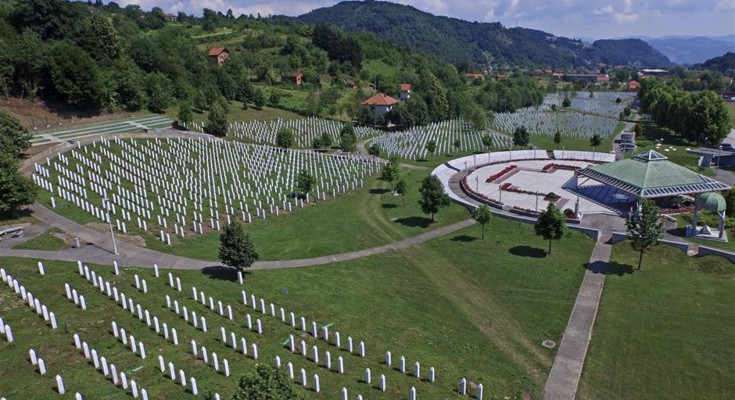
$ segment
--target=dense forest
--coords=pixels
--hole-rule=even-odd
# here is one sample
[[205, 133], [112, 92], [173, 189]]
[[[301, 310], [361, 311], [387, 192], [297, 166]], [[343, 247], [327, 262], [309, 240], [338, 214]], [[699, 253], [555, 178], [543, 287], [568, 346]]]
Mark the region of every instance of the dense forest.
[[318, 9], [297, 18], [301, 21], [314, 24], [319, 23], [333, 24], [347, 32], [372, 32], [398, 45], [440, 56], [451, 63], [468, 63], [481, 66], [519, 66], [568, 69], [590, 67], [602, 63], [617, 65], [668, 66], [672, 63], [662, 54], [640, 39], [595, 41], [592, 45], [587, 45], [578, 40], [555, 36], [549, 33], [525, 28], [506, 28], [498, 23], [475, 23], [430, 14], [409, 6], [379, 1], [346, 1], [327, 8]]
[[[96, 112], [119, 110], [134, 111], [145, 109], [161, 114], [178, 105], [180, 122], [189, 122], [192, 110], [227, 114], [227, 102], [239, 101], [245, 107], [261, 108], [266, 105], [288, 109], [302, 114], [326, 117], [343, 116], [370, 124], [382, 124], [388, 119], [401, 126], [420, 124], [458, 117], [483, 125], [491, 111], [510, 111], [524, 106], [540, 104], [544, 94], [532, 78], [518, 76], [501, 83], [479, 81], [472, 84], [452, 64], [422, 53], [400, 48], [372, 34], [348, 34], [327, 25], [308, 25], [291, 20], [241, 16], [204, 9], [202, 18], [180, 13], [176, 16], [167, 15], [157, 6], [147, 12], [136, 5], [72, 2], [57, 0], [20, 0], [2, 3], [0, 10], [0, 91], [2, 95], [42, 100], [57, 107]], [[401, 83], [412, 84], [411, 103], [400, 106], [391, 115], [374, 118], [360, 103], [378, 90], [396, 97]], [[227, 43], [230, 58], [220, 65], [206, 54], [216, 43]], [[287, 99], [295, 93], [305, 93], [306, 100], [297, 105]], [[297, 87], [291, 78], [296, 71], [303, 75], [303, 84]]]

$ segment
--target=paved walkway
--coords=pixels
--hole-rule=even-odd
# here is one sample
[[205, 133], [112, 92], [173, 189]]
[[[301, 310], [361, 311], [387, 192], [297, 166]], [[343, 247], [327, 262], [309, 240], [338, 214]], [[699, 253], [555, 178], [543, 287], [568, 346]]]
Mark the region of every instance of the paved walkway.
[[[77, 223], [57, 214], [38, 203], [27, 207], [33, 212], [33, 216], [49, 226], [55, 226], [80, 239], [85, 245], [79, 249], [68, 249], [56, 252], [52, 251], [0, 249], [0, 257], [14, 257], [64, 261], [76, 261], [81, 259], [89, 263], [110, 265], [116, 260], [120, 265], [131, 266], [152, 267], [154, 263], [162, 267], [176, 269], [198, 269], [219, 264], [215, 262], [199, 260], [177, 256], [139, 247], [117, 239], [118, 256], [114, 254], [111, 236]], [[407, 239], [382, 246], [351, 252], [306, 259], [256, 262], [250, 269], [273, 269], [303, 267], [327, 264], [375, 255], [411, 247], [444, 236], [473, 225], [475, 221], [470, 219], [433, 230]]]
[[605, 280], [605, 273], [612, 247], [609, 243], [598, 242], [595, 246], [575, 303], [544, 390], [544, 400], [574, 400], [579, 383], [588, 347], [592, 337], [592, 332]]

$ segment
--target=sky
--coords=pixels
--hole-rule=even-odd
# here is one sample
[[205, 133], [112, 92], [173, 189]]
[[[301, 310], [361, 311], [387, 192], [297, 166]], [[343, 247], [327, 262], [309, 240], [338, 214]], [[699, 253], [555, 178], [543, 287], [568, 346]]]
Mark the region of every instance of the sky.
[[[508, 27], [518, 26], [542, 30], [560, 36], [596, 39], [635, 36], [659, 37], [673, 35], [687, 35], [718, 36], [735, 34], [735, 0], [605, 0], [597, 1], [575, 0], [392, 0], [392, 2], [410, 5], [427, 12], [476, 22], [499, 22]], [[224, 12], [231, 8], [236, 16], [241, 14], [282, 15], [296, 16], [317, 8], [327, 7], [339, 2], [334, 0], [119, 0], [118, 5], [137, 4], [147, 11], [156, 5], [167, 12], [182, 12], [199, 15], [204, 7]]]

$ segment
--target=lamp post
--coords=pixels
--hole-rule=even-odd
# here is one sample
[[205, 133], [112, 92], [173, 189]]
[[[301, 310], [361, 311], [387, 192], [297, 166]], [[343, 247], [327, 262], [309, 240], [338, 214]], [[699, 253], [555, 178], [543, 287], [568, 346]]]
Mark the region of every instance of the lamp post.
[[499, 202], [501, 205], [502, 207], [502, 184], [500, 183], [498, 184], [499, 188]]
[[103, 203], [103, 207], [105, 207], [106, 212], [107, 220], [110, 230], [112, 239], [114, 254], [118, 255], [115, 238], [110, 216], [109, 209], [109, 201], [106, 197], [102, 199]]
[[479, 175], [476, 175], [476, 192], [479, 193]]

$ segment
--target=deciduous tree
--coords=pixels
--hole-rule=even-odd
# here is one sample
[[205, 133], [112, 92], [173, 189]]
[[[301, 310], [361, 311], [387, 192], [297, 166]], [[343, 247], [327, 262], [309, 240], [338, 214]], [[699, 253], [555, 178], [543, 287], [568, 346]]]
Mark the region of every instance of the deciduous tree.
[[420, 198], [418, 202], [423, 212], [431, 215], [432, 223], [434, 220], [434, 215], [439, 212], [441, 208], [448, 206], [450, 203], [449, 197], [444, 193], [444, 189], [442, 183], [436, 175], [431, 175], [423, 179], [420, 189], [419, 187]]
[[244, 226], [238, 222], [235, 222], [225, 227], [224, 231], [220, 236], [219, 259], [225, 265], [231, 266], [240, 269], [249, 268], [259, 257], [249, 236], [245, 231]]
[[489, 208], [485, 203], [475, 209], [472, 214], [473, 219], [481, 225], [482, 239], [483, 241], [485, 236], [485, 231], [486, 225], [490, 222], [492, 215]]
[[551, 254], [552, 249], [551, 245], [553, 240], [560, 240], [567, 233], [566, 219], [564, 215], [556, 206], [554, 202], [549, 202], [546, 210], [541, 213], [534, 227], [536, 235], [548, 240], [548, 253]]
[[278, 369], [269, 365], [259, 364], [252, 370], [240, 378], [239, 385], [232, 397], [231, 400], [281, 400], [285, 399], [294, 400], [301, 400], [302, 396], [295, 391], [292, 381], [287, 377], [283, 369]]
[[639, 252], [638, 270], [640, 270], [644, 253], [654, 246], [659, 245], [659, 239], [663, 234], [664, 230], [663, 223], [659, 222], [659, 209], [651, 199], [645, 199], [642, 204], [639, 211], [630, 216], [626, 222], [630, 242], [633, 249]]

